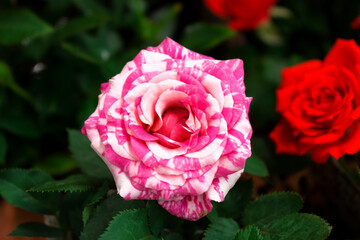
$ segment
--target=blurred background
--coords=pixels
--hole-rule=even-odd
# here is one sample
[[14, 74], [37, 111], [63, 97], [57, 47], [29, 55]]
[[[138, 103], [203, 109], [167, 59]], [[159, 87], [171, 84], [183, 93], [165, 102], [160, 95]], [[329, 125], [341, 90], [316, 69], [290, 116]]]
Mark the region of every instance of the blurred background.
[[268, 135], [280, 118], [275, 109], [275, 91], [281, 80], [281, 69], [311, 59], [323, 59], [337, 38], [353, 39], [360, 45], [360, 27], [352, 22], [360, 15], [360, 0], [302, 0], [279, 0], [271, 11], [271, 20], [253, 30], [235, 30], [228, 28], [226, 21], [214, 15], [202, 1], [118, 0], [64, 0], [60, 1], [40, 0], [24, 1], [18, 0], [0, 0], [0, 168], [36, 168], [44, 170], [56, 178], [61, 178], [77, 171], [78, 167], [69, 150], [67, 129], [81, 129], [83, 123], [96, 107], [100, 84], [120, 72], [126, 62], [132, 60], [137, 53], [148, 46], [156, 46], [167, 36], [194, 51], [220, 59], [240, 58], [244, 61], [246, 94], [254, 98], [250, 110], [250, 118], [254, 132], [252, 143], [254, 158], [266, 166], [263, 176], [255, 177], [248, 173], [244, 178], [254, 178], [255, 196], [279, 190], [298, 191], [304, 199], [306, 212], [314, 213], [326, 219], [334, 228], [329, 239], [360, 239], [360, 209], [359, 171], [354, 173], [359, 163], [359, 156], [346, 157], [341, 163], [330, 161], [326, 164], [314, 164], [307, 155], [303, 157], [276, 155]]

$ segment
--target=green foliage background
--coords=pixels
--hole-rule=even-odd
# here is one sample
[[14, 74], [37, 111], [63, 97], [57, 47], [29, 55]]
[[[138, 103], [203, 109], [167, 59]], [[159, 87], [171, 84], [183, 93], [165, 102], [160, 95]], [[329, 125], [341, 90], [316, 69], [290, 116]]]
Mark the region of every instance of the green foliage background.
[[[107, 191], [115, 188], [108, 171], [79, 131], [84, 121], [96, 108], [100, 84], [120, 72], [125, 63], [131, 60], [142, 48], [158, 45], [167, 35], [192, 50], [220, 59], [240, 58], [244, 61], [247, 95], [253, 97], [250, 113], [254, 134], [252, 141], [253, 155], [247, 162], [246, 172], [263, 178], [271, 184], [272, 176], [285, 176], [312, 164], [307, 157], [277, 156], [267, 136], [279, 119], [275, 111], [275, 91], [281, 79], [281, 68], [310, 59], [322, 59], [337, 38], [355, 39], [360, 45], [360, 30], [350, 29], [350, 23], [360, 12], [360, 2], [356, 0], [309, 1], [287, 0], [279, 1], [271, 22], [254, 31], [234, 31], [227, 28], [224, 22], [211, 14], [205, 7], [202, 1], [118, 0], [72, 0], [52, 1], [48, 0], [18, 1], [0, 0], [0, 166], [4, 169], [0, 173], [0, 194], [13, 205], [32, 211], [55, 215], [60, 224], [59, 228], [52, 228], [39, 224], [21, 225], [11, 235], [31, 235], [41, 231], [48, 237], [69, 235], [82, 239], [112, 239], [111, 235], [130, 229], [140, 235], [129, 239], [226, 239], [263, 239], [324, 239], [330, 234], [328, 224], [318, 217], [298, 212], [302, 206], [301, 197], [292, 193], [284, 193], [267, 197], [270, 202], [265, 204], [266, 198], [260, 198], [248, 205], [252, 197], [252, 182], [240, 181], [223, 204], [214, 204], [214, 211], [207, 217], [194, 224], [172, 217], [152, 202], [135, 201], [127, 202]], [[284, 209], [273, 208], [276, 200]], [[289, 238], [295, 231], [298, 238]], [[122, 225], [123, 219], [127, 219], [127, 225]], [[259, 207], [264, 207], [263, 212], [259, 212]], [[20, 170], [16, 168], [31, 169], [36, 170]], [[316, 226], [319, 231], [312, 232]]]

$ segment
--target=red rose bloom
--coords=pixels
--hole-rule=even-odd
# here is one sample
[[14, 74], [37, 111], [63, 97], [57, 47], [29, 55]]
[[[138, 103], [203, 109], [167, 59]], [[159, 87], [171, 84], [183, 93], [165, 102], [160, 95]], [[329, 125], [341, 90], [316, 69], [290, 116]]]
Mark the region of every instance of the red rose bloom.
[[269, 19], [270, 8], [274, 5], [277, 0], [205, 0], [205, 3], [210, 10], [216, 15], [222, 18], [229, 20], [229, 27], [235, 30], [244, 29], [254, 29]]
[[346, 154], [354, 154], [360, 150], [360, 49], [354, 40], [343, 40], [339, 39], [327, 55], [324, 61], [313, 60], [282, 70], [282, 81], [277, 92], [277, 105], [276, 109], [283, 117], [270, 135], [271, 139], [275, 142], [277, 153], [302, 155], [312, 150], [312, 160], [321, 163], [326, 162], [330, 155], [337, 159]]

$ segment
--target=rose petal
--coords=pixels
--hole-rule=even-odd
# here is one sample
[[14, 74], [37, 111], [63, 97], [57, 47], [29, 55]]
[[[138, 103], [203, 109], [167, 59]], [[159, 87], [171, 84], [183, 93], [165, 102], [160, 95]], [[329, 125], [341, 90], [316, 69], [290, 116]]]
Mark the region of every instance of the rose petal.
[[334, 65], [347, 67], [350, 71], [355, 72], [355, 66], [360, 63], [360, 48], [359, 48], [354, 40], [350, 40], [338, 39], [337, 40], [332, 48], [329, 52], [324, 60], [324, 65]]
[[162, 41], [160, 45], [156, 47], [148, 47], [147, 50], [153, 52], [157, 52], [166, 54], [172, 58], [175, 59], [192, 59], [196, 60], [203, 59], [211, 59], [213, 58], [203, 55], [199, 54], [188, 49], [182, 46], [176, 42], [171, 39], [167, 37], [164, 41]]

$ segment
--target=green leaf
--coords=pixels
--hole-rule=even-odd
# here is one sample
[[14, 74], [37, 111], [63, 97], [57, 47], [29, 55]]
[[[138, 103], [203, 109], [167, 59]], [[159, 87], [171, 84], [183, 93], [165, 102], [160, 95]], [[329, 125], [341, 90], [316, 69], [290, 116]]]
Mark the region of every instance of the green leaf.
[[[101, 64], [109, 60], [119, 51], [122, 46], [122, 42], [118, 34], [114, 31], [108, 29], [104, 27], [99, 29], [97, 36], [93, 36], [88, 34], [84, 34], [81, 38], [81, 43], [75, 44], [77, 43], [63, 42], [61, 46], [75, 56], [80, 58], [88, 62], [96, 64]], [[119, 66], [118, 67], [117, 71], [120, 71]]]
[[50, 192], [59, 191], [72, 192], [85, 191], [92, 190], [96, 187], [94, 179], [89, 177], [89, 176], [79, 174], [75, 175], [72, 175], [67, 178], [62, 180], [54, 181], [47, 182], [41, 185], [35, 186], [29, 189], [28, 191], [31, 192]]
[[119, 58], [112, 59], [102, 64], [102, 70], [104, 77], [109, 78], [119, 73], [124, 65], [129, 61], [135, 57], [138, 53], [138, 49], [133, 48], [129, 48], [123, 51], [122, 52], [121, 57]]
[[7, 142], [4, 134], [0, 132], [0, 165], [3, 165], [5, 162], [5, 157], [7, 149]]
[[80, 34], [87, 31], [91, 29], [102, 25], [108, 21], [109, 19], [106, 15], [98, 14], [92, 14], [92, 15], [80, 17], [79, 18], [71, 19], [68, 23], [63, 26], [58, 28], [53, 36], [53, 41], [58, 42], [70, 37]]
[[254, 155], [251, 156], [251, 157], [246, 160], [245, 167], [245, 172], [247, 172], [256, 176], [263, 177], [268, 176], [269, 173], [265, 164], [261, 159]]
[[158, 41], [162, 41], [165, 37], [173, 36], [176, 30], [176, 23], [177, 17], [182, 9], [182, 5], [179, 3], [175, 3], [175, 4], [167, 6], [165, 6], [156, 11], [151, 15], [150, 20], [154, 23], [155, 27], [156, 37]]
[[116, 194], [113, 194], [106, 199], [98, 205], [84, 227], [83, 231], [80, 237], [81, 240], [97, 240], [100, 236], [105, 230], [112, 218], [117, 215], [120, 211], [128, 209], [144, 208], [145, 206], [144, 201], [138, 200], [134, 200], [126, 201]]
[[246, 228], [239, 231], [234, 240], [263, 240], [263, 238], [260, 234], [260, 229], [253, 225], [251, 225], [247, 227]]
[[147, 208], [149, 219], [149, 224], [151, 232], [156, 236], [160, 236], [164, 228], [171, 229], [175, 229], [180, 227], [184, 219], [178, 218], [172, 215], [158, 204], [156, 201], [148, 201], [147, 204]]
[[132, 210], [128, 210], [120, 212], [116, 217], [111, 221], [109, 226], [105, 232], [100, 238], [100, 240], [112, 239], [116, 239], [120, 235], [122, 240], [132, 240], [143, 239], [151, 234], [148, 226], [147, 219], [147, 214], [145, 209], [136, 209]]
[[100, 5], [99, 1], [93, 0], [73, 0], [73, 1], [80, 10], [86, 15], [97, 14], [108, 15], [110, 14], [108, 10], [101, 4]]
[[74, 158], [72, 157], [61, 155], [53, 155], [40, 162], [35, 164], [34, 167], [35, 168], [42, 170], [52, 175], [61, 175], [69, 172], [77, 168], [77, 164]]
[[82, 215], [82, 220], [84, 224], [84, 226], [86, 225], [92, 213], [95, 208], [95, 206], [100, 200], [104, 198], [107, 193], [109, 189], [108, 183], [105, 181], [101, 187], [96, 193], [89, 201], [89, 202], [85, 207], [83, 210]]
[[16, 236], [35, 237], [39, 237], [56, 238], [61, 237], [63, 232], [59, 228], [51, 227], [39, 222], [26, 222], [28, 223], [23, 223], [17, 226], [8, 236]]
[[165, 236], [164, 239], [167, 240], [184, 240], [184, 239], [180, 233], [175, 232], [171, 232]]
[[147, 206], [149, 218], [149, 223], [151, 231], [154, 235], [159, 236], [163, 229], [165, 225], [167, 220], [166, 219], [167, 215], [160, 209], [161, 207], [154, 201], [148, 201]]
[[52, 27], [42, 20], [29, 10], [23, 9], [17, 10], [10, 10], [6, 11], [4, 10], [0, 12], [0, 44], [4, 45], [18, 43], [28, 38], [33, 38], [49, 34], [53, 32]]
[[202, 240], [232, 240], [236, 235], [239, 230], [239, 227], [237, 223], [233, 219], [227, 218], [219, 218], [218, 220], [213, 223], [210, 224], [206, 231], [205, 236]]
[[81, 47], [75, 44], [68, 42], [64, 42], [61, 44], [62, 48], [63, 48], [75, 56], [86, 61], [91, 63], [98, 64], [101, 62], [98, 60]]
[[252, 180], [239, 180], [235, 185], [229, 192], [222, 203], [213, 202], [213, 208], [212, 212], [208, 216], [211, 222], [215, 221], [216, 219], [220, 217], [235, 218], [239, 218], [243, 212], [244, 209], [251, 200], [252, 194]]
[[106, 165], [102, 160], [90, 146], [90, 141], [80, 131], [74, 130], [68, 130], [69, 140], [69, 148], [73, 154], [74, 157], [82, 171], [89, 176], [93, 176], [99, 178], [111, 178], [111, 174]]
[[102, 28], [101, 27], [96, 35], [97, 36], [86, 35], [82, 35], [82, 39], [89, 52], [94, 56], [100, 61], [105, 62], [103, 61], [107, 61], [111, 58], [119, 51], [122, 46], [122, 42], [118, 34], [114, 31], [110, 29], [103, 27]]
[[[4, 85], [8, 87], [15, 93], [26, 100], [30, 102], [33, 102], [33, 98], [32, 97], [29, 93], [17, 84], [14, 80], [13, 75], [10, 68], [5, 62], [1, 61], [0, 62], [0, 84]], [[1, 29], [0, 31], [1, 33]]]
[[46, 3], [47, 7], [45, 11], [49, 14], [50, 12], [50, 15], [56, 15], [67, 11], [71, 5], [71, 1], [73, 0], [63, 0], [61, 1], [46, 1]]
[[147, 6], [147, 5], [146, 1], [142, 0], [132, 0], [134, 1], [129, 1], [128, 4], [130, 8], [131, 11], [137, 14], [144, 14], [146, 10]]
[[79, 236], [83, 229], [82, 218], [82, 212], [84, 208], [89, 202], [89, 200], [97, 193], [94, 191], [87, 191], [83, 192], [64, 192], [61, 202], [58, 216], [58, 220], [61, 227], [70, 231], [78, 236]]
[[281, 73], [284, 68], [289, 65], [289, 61], [286, 61], [284, 58], [272, 56], [264, 56], [264, 58], [262, 58], [261, 65], [261, 72], [263, 76], [263, 81], [265, 80], [271, 84], [275, 87], [276, 87], [280, 84], [281, 78]]
[[261, 231], [264, 240], [305, 240], [323, 240], [327, 239], [331, 231], [331, 227], [326, 221], [319, 217], [314, 215], [301, 213], [294, 213], [281, 218], [275, 219], [270, 223], [265, 226]]
[[14, 83], [13, 75], [11, 71], [9, 65], [2, 61], [0, 61], [0, 84], [6, 85], [8, 86]]
[[204, 51], [209, 50], [224, 41], [235, 35], [235, 32], [227, 27], [222, 25], [209, 24], [203, 23], [195, 23], [195, 24], [188, 26], [185, 30], [184, 36], [181, 42], [183, 45], [192, 50], [197, 51], [203, 52]]
[[[48, 201], [52, 201], [52, 198], [46, 199], [47, 195], [41, 195], [33, 193], [27, 192], [26, 190], [32, 187], [52, 180], [50, 176], [42, 171], [36, 170], [9, 169], [0, 171], [0, 193], [11, 205], [25, 209], [30, 211], [47, 214], [54, 214], [53, 206], [49, 205]], [[54, 201], [53, 205], [56, 205]]]
[[51, 35], [47, 35], [49, 36], [45, 36], [34, 39], [32, 39], [23, 43], [23, 48], [22, 48], [24, 55], [28, 56], [35, 60], [36, 61], [41, 61], [41, 60], [47, 52], [49, 50], [51, 43]]
[[301, 209], [303, 203], [302, 199], [298, 194], [289, 192], [281, 192], [261, 196], [257, 199], [249, 204], [246, 208], [243, 215], [243, 222], [245, 225], [249, 225], [253, 224], [261, 228], [265, 226], [274, 220], [289, 214], [295, 213]]
[[35, 124], [34, 120], [28, 117], [14, 118], [16, 117], [1, 117], [0, 120], [0, 129], [3, 129], [9, 132], [22, 137], [31, 138], [36, 138], [40, 136], [41, 135], [40, 130], [36, 123]]

